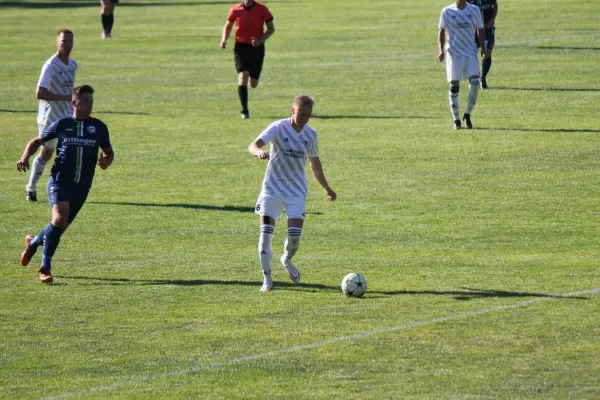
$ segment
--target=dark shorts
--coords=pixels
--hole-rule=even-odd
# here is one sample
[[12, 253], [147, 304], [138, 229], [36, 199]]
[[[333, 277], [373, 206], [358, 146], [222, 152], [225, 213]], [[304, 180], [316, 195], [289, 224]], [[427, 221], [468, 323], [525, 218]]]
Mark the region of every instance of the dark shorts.
[[259, 79], [261, 74], [265, 53], [265, 46], [254, 47], [250, 44], [236, 42], [234, 48], [234, 56], [236, 71], [239, 73], [247, 70], [251, 79]]
[[[494, 48], [495, 40], [495, 27], [490, 28], [492, 29], [485, 29], [485, 48], [492, 49]], [[478, 37], [476, 34], [476, 38], [477, 48], [481, 47], [479, 43]]]
[[71, 224], [83, 206], [87, 198], [90, 187], [87, 185], [82, 185], [71, 182], [55, 182], [51, 177], [48, 181], [47, 191], [50, 204], [52, 207], [59, 202], [69, 202], [69, 213], [68, 222]]

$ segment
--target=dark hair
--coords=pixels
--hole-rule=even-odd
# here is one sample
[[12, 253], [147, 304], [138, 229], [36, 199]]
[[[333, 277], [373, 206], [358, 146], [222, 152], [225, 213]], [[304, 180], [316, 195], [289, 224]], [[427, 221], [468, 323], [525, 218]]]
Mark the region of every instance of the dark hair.
[[72, 36], [74, 36], [73, 32], [71, 30], [67, 29], [61, 29], [57, 34], [57, 36], [60, 36], [61, 34], [65, 35], [70, 34]]
[[80, 94], [84, 93], [88, 93], [92, 94], [94, 93], [94, 89], [89, 85], [80, 85], [82, 86], [75, 87], [73, 91], [73, 96], [78, 98]]

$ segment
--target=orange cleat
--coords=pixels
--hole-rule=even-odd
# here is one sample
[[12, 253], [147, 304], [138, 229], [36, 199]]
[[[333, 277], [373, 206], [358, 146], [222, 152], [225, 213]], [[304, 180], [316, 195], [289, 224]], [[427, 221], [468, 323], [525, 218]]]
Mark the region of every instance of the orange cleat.
[[53, 281], [53, 277], [51, 276], [49, 268], [43, 267], [41, 267], [39, 271], [40, 275], [39, 276], [40, 281], [43, 283], [52, 283]]
[[22, 252], [21, 257], [21, 262], [22, 266], [26, 266], [30, 263], [31, 259], [35, 253], [37, 249], [33, 249], [30, 245], [30, 242], [35, 236], [31, 234], [26, 236], [25, 243], [25, 251]]

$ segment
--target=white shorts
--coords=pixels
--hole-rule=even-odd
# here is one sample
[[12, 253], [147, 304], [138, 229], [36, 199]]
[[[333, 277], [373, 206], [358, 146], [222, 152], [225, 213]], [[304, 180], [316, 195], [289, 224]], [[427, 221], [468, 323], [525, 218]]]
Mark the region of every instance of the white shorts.
[[284, 208], [288, 218], [296, 218], [305, 219], [305, 209], [306, 199], [303, 197], [294, 197], [288, 196], [278, 197], [261, 194], [258, 199], [255, 209], [255, 213], [264, 216], [268, 216], [277, 219], [282, 215]]
[[465, 57], [453, 57], [448, 53], [446, 53], [446, 64], [447, 80], [448, 82], [455, 81], [467, 80], [473, 75], [480, 76], [479, 65], [479, 61], [477, 56]]
[[[56, 149], [58, 140], [56, 138], [45, 142], [42, 146], [48, 151], [53, 151]], [[40, 135], [47, 129], [48, 125], [38, 124], [39, 130], [39, 135]]]

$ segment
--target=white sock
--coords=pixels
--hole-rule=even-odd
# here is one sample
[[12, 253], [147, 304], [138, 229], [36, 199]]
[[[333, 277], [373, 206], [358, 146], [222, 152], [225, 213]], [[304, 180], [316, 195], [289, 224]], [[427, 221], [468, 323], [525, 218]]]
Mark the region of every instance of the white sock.
[[272, 253], [272, 240], [275, 229], [274, 225], [266, 224], [262, 224], [261, 227], [258, 245], [259, 258], [260, 260], [262, 270], [265, 275], [271, 275]]
[[477, 101], [478, 95], [478, 93], [480, 89], [480, 80], [478, 79], [472, 79], [469, 84], [469, 88], [468, 99], [466, 108], [465, 113], [467, 114], [471, 114], [471, 112], [475, 106]]
[[300, 246], [300, 242], [302, 230], [302, 228], [290, 227], [288, 230], [288, 235], [285, 242], [284, 247], [284, 253], [285, 257], [291, 259], [296, 253]]
[[34, 160], [31, 167], [30, 178], [26, 188], [27, 191], [36, 192], [37, 184], [41, 177], [45, 169], [47, 162], [38, 155]]
[[449, 100], [452, 116], [453, 114], [454, 120], [459, 120], [459, 100], [458, 93], [453, 93], [449, 90]]

